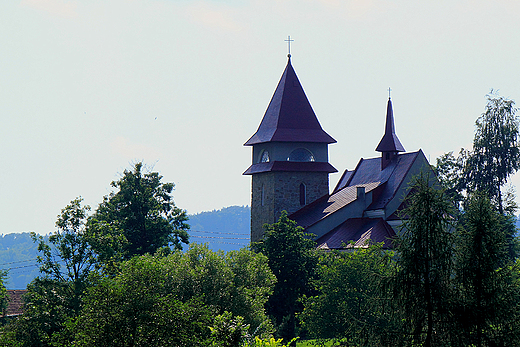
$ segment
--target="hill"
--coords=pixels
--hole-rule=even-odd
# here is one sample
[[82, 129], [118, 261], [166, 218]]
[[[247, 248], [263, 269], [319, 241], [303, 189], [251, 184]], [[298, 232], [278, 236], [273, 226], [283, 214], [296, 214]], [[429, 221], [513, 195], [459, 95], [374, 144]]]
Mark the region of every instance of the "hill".
[[189, 223], [191, 227], [190, 233], [190, 243], [207, 243], [210, 249], [214, 251], [220, 250], [227, 251], [240, 249], [248, 245], [250, 241], [250, 206], [232, 206], [216, 210], [190, 215]]
[[[223, 209], [200, 213], [189, 216], [190, 232], [190, 242], [197, 243], [207, 243], [213, 251], [222, 250], [226, 252], [232, 250], [237, 250], [249, 244], [250, 216], [250, 208], [246, 206], [232, 206]], [[8, 276], [6, 285], [8, 289], [24, 289], [35, 277], [39, 275], [38, 264], [36, 260], [38, 255], [37, 246], [32, 240], [29, 232], [0, 235], [0, 270], [8, 270]]]

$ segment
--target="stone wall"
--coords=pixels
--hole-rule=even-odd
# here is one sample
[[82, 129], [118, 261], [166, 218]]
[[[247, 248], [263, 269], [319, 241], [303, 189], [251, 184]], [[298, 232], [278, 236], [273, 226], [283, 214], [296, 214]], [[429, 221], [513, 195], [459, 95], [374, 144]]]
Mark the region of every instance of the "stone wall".
[[275, 223], [281, 215], [281, 211], [285, 210], [290, 214], [295, 212], [303, 207], [300, 203], [300, 185], [303, 183], [306, 189], [306, 205], [329, 193], [329, 182], [328, 173], [324, 172], [266, 172], [252, 175], [251, 227], [251, 241], [254, 242], [259, 240], [264, 234], [264, 229], [262, 225]]

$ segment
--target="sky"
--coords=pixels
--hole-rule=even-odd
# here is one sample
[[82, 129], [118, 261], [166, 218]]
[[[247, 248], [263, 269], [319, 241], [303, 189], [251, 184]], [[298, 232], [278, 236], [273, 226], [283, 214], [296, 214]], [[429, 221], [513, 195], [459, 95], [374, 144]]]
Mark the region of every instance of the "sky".
[[[139, 160], [177, 186], [173, 194], [176, 205], [192, 214], [230, 206], [250, 204], [250, 177], [241, 175], [251, 163], [251, 148], [242, 146], [258, 127], [287, 62], [287, 36], [291, 36], [292, 63], [321, 125], [338, 143], [329, 146], [330, 163], [340, 172], [329, 177], [333, 188], [344, 169], [354, 169], [359, 159], [377, 156], [375, 148], [383, 134], [387, 99], [390, 86], [397, 134], [407, 151], [423, 150], [432, 163], [443, 153], [471, 147], [475, 121], [484, 111], [487, 93], [494, 89], [507, 98], [520, 101], [520, 2], [511, 0], [219, 0], [14, 0], [0, 1], [0, 234], [30, 231], [45, 234], [52, 231], [59, 211], [79, 195], [94, 209], [111, 190], [110, 183]], [[517, 174], [512, 183], [520, 184]]]

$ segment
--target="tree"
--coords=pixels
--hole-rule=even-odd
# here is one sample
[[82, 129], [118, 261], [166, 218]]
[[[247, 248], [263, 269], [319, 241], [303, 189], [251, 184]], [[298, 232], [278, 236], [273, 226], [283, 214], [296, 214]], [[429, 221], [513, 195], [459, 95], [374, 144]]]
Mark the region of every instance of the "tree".
[[244, 249], [228, 254], [211, 252], [206, 246], [193, 244], [186, 253], [178, 251], [167, 256], [147, 255], [136, 257], [121, 263], [117, 276], [107, 276], [89, 290], [84, 308], [76, 323], [70, 327], [75, 336], [75, 343], [81, 346], [103, 345], [122, 346], [163, 346], [167, 345], [184, 346], [207, 346], [214, 342], [219, 346], [235, 346], [247, 333], [260, 336], [270, 331], [269, 321], [265, 314], [263, 307], [274, 284], [274, 276], [269, 270], [266, 257]]
[[279, 221], [271, 225], [266, 225], [266, 231], [263, 239], [252, 246], [254, 250], [267, 256], [270, 268], [276, 277], [277, 282], [267, 304], [267, 313], [272, 316], [278, 330], [277, 334], [287, 342], [296, 336], [295, 325], [295, 315], [300, 312], [303, 308], [299, 300], [305, 295], [311, 294], [311, 281], [315, 276], [317, 266], [318, 256], [315, 250], [315, 242], [311, 239], [309, 234], [304, 233], [303, 228], [296, 226], [296, 222], [289, 219], [286, 211], [282, 211]]
[[403, 212], [403, 226], [396, 240], [397, 247], [396, 254], [397, 268], [392, 280], [395, 304], [400, 308], [403, 319], [404, 337], [410, 340], [413, 345], [434, 346], [439, 346], [446, 341], [448, 313], [449, 283], [452, 267], [453, 242], [451, 217], [452, 213], [452, 205], [445, 197], [443, 191], [433, 188], [428, 176], [420, 175], [412, 180], [410, 187], [410, 192], [405, 201], [408, 206]]
[[89, 221], [90, 237], [95, 248], [105, 261], [112, 259], [118, 260], [119, 258], [128, 259], [135, 255], [152, 254], [161, 248], [171, 245], [176, 249], [181, 249], [181, 243], [187, 243], [189, 226], [186, 222], [188, 218], [186, 212], [175, 206], [171, 193], [174, 188], [174, 183], [161, 183], [162, 176], [155, 172], [144, 173], [143, 163], [135, 164], [132, 171], [125, 170], [122, 177], [117, 181], [112, 182], [111, 186], [118, 190], [104, 197], [103, 201]]
[[519, 335], [518, 326], [512, 330], [519, 318], [520, 298], [518, 264], [509, 257], [508, 247], [509, 243], [508, 235], [512, 220], [500, 214], [491, 203], [488, 197], [481, 193], [475, 193], [470, 197], [467, 208], [461, 220], [457, 235], [455, 282], [456, 286], [455, 305], [454, 311], [456, 324], [453, 345], [464, 346], [493, 346], [506, 345], [511, 346], [518, 345]]
[[485, 191], [489, 197], [498, 207], [500, 213], [510, 213], [513, 206], [509, 203], [509, 210], [504, 204], [502, 189], [507, 182], [509, 177], [520, 168], [519, 130], [520, 132], [519, 120], [516, 114], [517, 108], [514, 107], [515, 102], [492, 92], [486, 96], [488, 101], [484, 113], [477, 119], [472, 151], [462, 149], [456, 159], [452, 153], [448, 153], [437, 159], [436, 171], [440, 181], [444, 186], [450, 196], [460, 201], [467, 192], [476, 191]]
[[391, 254], [382, 250], [382, 245], [373, 245], [366, 249], [360, 249], [350, 252], [325, 252], [320, 255], [317, 279], [313, 282], [317, 295], [304, 298], [304, 310], [298, 317], [310, 337], [327, 340], [336, 339], [345, 345], [354, 346], [383, 346], [394, 345], [395, 339], [393, 332], [398, 328], [388, 304], [388, 294], [385, 290], [384, 279], [391, 275], [395, 263], [391, 261]]
[[42, 253], [38, 258], [41, 276], [36, 278], [27, 288], [28, 292], [24, 297], [25, 309], [24, 315], [7, 328], [21, 346], [47, 346], [63, 332], [64, 325], [67, 320], [77, 317], [80, 311], [85, 290], [89, 285], [89, 275], [95, 268], [97, 259], [85, 236], [85, 224], [90, 206], [81, 206], [82, 198], [75, 198], [61, 212], [56, 223], [57, 231], [48, 237], [49, 243], [46, 242], [44, 237], [32, 234], [34, 242], [38, 243], [38, 251]]
[[508, 178], [520, 168], [520, 152], [518, 139], [519, 135], [519, 120], [515, 114], [517, 110], [514, 106], [514, 102], [492, 92], [486, 96], [488, 101], [485, 112], [476, 120], [476, 130], [472, 154], [468, 159], [468, 186], [475, 191], [487, 191], [489, 197], [497, 203], [500, 213], [503, 214], [501, 187], [507, 182]]
[[5, 286], [6, 279], [8, 274], [8, 271], [2, 270], [0, 270], [0, 311], [4, 313], [7, 308], [8, 304], [8, 297], [7, 290]]

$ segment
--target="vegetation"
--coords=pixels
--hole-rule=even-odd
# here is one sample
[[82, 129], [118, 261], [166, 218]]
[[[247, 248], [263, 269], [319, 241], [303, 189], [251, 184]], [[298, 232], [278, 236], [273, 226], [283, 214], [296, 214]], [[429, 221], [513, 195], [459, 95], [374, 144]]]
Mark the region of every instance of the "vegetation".
[[463, 201], [468, 192], [478, 191], [485, 192], [496, 205], [501, 215], [505, 212], [511, 214], [515, 209], [510, 193], [503, 194], [503, 190], [508, 178], [520, 168], [520, 158], [519, 137], [520, 127], [514, 101], [507, 99], [492, 91], [487, 96], [488, 101], [485, 111], [476, 121], [476, 130], [471, 151], [463, 149], [460, 150], [458, 157], [453, 156], [453, 152], [445, 154], [437, 159], [436, 170], [440, 180], [452, 199], [459, 203]]
[[270, 297], [267, 304], [267, 313], [273, 317], [273, 322], [277, 330], [277, 336], [283, 338], [286, 342], [292, 340], [296, 335], [296, 314], [303, 310], [300, 299], [312, 292], [310, 283], [315, 276], [318, 255], [315, 250], [315, 244], [309, 236], [303, 232], [303, 228], [296, 226], [296, 222], [289, 220], [284, 210], [278, 222], [267, 226], [264, 239], [253, 245], [253, 249], [266, 255], [269, 261], [269, 267], [276, 276], [277, 282], [274, 288], [274, 292]]
[[402, 336], [406, 345], [439, 346], [445, 341], [449, 330], [446, 325], [449, 320], [448, 302], [450, 297], [450, 279], [452, 272], [453, 239], [451, 229], [452, 206], [441, 190], [436, 189], [431, 185], [430, 178], [426, 176], [415, 177], [410, 186], [410, 192], [406, 200], [408, 207], [401, 213], [406, 217], [401, 231], [396, 239], [398, 253], [397, 264], [391, 283], [395, 303], [399, 309], [402, 319]]
[[[383, 250], [381, 245], [371, 245], [365, 249], [345, 252], [325, 252], [317, 250], [311, 238], [283, 213], [277, 223], [266, 226], [265, 238], [250, 247], [225, 253], [210, 250], [207, 245], [193, 244], [183, 252], [181, 246], [188, 241], [187, 213], [176, 207], [171, 196], [174, 184], [161, 182], [162, 177], [157, 172], [145, 172], [140, 162], [111, 185], [116, 190], [107, 196], [93, 213], [78, 197], [63, 209], [56, 222], [56, 232], [46, 237], [32, 235], [39, 252], [40, 275], [28, 287], [23, 315], [4, 324], [0, 332], [0, 346], [163, 346], [284, 347], [288, 345], [311, 346], [304, 338], [313, 338], [312, 344], [327, 346], [520, 346], [520, 273], [513, 215], [516, 210], [509, 193], [503, 190], [509, 176], [519, 168], [517, 136], [518, 123], [512, 101], [490, 95], [485, 113], [478, 119], [473, 151], [461, 151], [457, 159], [450, 152], [438, 160], [436, 169], [440, 179], [421, 175], [414, 178], [401, 212], [404, 222], [391, 251]], [[5, 306], [5, 286], [0, 282], [0, 308]]]
[[353, 252], [331, 252], [321, 253], [318, 265], [318, 272], [313, 285], [316, 295], [303, 298], [304, 310], [298, 317], [309, 337], [317, 339], [321, 342], [332, 341], [348, 345], [381, 346], [391, 345], [395, 339], [394, 332], [398, 327], [389, 305], [390, 292], [384, 288], [385, 279], [392, 274], [395, 264], [391, 260], [393, 253], [384, 251], [381, 245], [375, 245], [366, 249], [360, 249]]
[[104, 197], [103, 201], [89, 220], [89, 237], [96, 252], [102, 256], [105, 262], [121, 259], [127, 260], [136, 255], [141, 255], [155, 252], [159, 249], [171, 246], [175, 249], [181, 249], [181, 243], [187, 243], [189, 225], [185, 222], [188, 220], [186, 212], [175, 206], [171, 194], [174, 188], [174, 183], [161, 183], [162, 176], [155, 172], [143, 173], [143, 163], [136, 163], [132, 170], [125, 170], [122, 177], [117, 181], [113, 182], [110, 185], [118, 190]]

